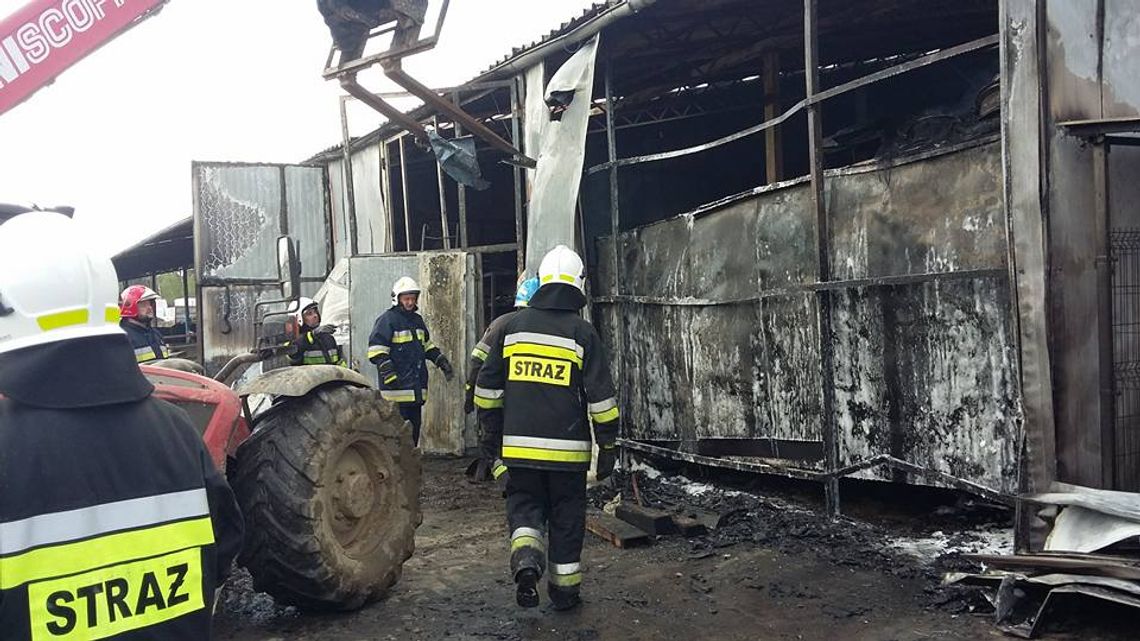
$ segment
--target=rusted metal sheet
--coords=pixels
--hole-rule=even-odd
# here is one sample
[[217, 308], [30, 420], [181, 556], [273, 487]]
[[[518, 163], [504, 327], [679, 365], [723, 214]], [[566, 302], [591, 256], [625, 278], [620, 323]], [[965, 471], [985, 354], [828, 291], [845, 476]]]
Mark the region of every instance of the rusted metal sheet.
[[[927, 469], [970, 480], [988, 488], [1010, 493], [1016, 488], [1020, 431], [1008, 289], [1004, 277], [846, 291], [836, 295], [837, 413], [842, 436], [841, 462], [845, 465], [880, 454], [888, 454]], [[896, 478], [872, 469], [865, 476]]]
[[202, 287], [201, 328], [201, 348], [203, 352], [203, 365], [210, 375], [217, 373], [231, 358], [251, 351], [255, 345], [255, 303], [280, 299], [280, 290], [277, 284], [252, 286]]
[[[845, 278], [909, 278], [834, 288], [833, 301], [836, 413], [842, 466], [885, 455], [951, 477], [967, 478], [998, 492], [1015, 492], [1020, 430], [1013, 326], [1007, 281], [1000, 145], [992, 142], [915, 162], [860, 172], [831, 172], [828, 182], [829, 213], [836, 225], [833, 260]], [[632, 438], [679, 441], [686, 452], [700, 439], [743, 438], [822, 442], [820, 344], [816, 321], [814, 227], [806, 185], [796, 184], [755, 194], [702, 216], [687, 215], [626, 232], [619, 239], [628, 292], [660, 301], [643, 303], [629, 297], [605, 298], [602, 329], [608, 344], [617, 328], [624, 328], [626, 349], [616, 358], [622, 362], [622, 400]], [[610, 270], [604, 238], [598, 253], [603, 274]], [[872, 478], [898, 478], [877, 469], [857, 471]], [[962, 279], [939, 279], [934, 274], [967, 271]], [[822, 460], [806, 464], [822, 473]]]
[[1003, 212], [1001, 155], [991, 145], [985, 145], [871, 174], [846, 174], [829, 180], [829, 210], [833, 216], [833, 264], [835, 279], [842, 280], [893, 275], [930, 273], [1004, 267], [1006, 258], [1005, 225]]

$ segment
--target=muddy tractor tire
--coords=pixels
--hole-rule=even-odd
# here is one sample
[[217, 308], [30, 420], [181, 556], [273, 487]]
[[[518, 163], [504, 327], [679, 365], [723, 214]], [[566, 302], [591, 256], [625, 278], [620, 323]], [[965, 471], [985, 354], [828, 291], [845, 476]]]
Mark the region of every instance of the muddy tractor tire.
[[340, 384], [322, 386], [301, 397], [290, 399], [263, 418], [252, 437], [240, 447], [229, 476], [246, 522], [246, 542], [239, 559], [253, 577], [255, 589], [266, 592], [280, 602], [311, 610], [354, 610], [381, 597], [401, 576], [402, 564], [413, 554], [415, 528], [423, 521], [419, 503], [421, 463], [405, 424], [392, 404], [382, 400], [375, 390]]

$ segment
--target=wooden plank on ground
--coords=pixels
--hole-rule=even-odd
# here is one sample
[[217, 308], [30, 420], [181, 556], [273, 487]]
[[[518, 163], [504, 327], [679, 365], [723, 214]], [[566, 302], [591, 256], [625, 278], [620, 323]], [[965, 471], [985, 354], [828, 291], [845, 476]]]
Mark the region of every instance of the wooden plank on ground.
[[656, 508], [644, 507], [632, 503], [622, 502], [616, 508], [614, 516], [652, 535], [667, 535], [676, 533], [677, 528], [670, 513]]
[[681, 536], [686, 537], [700, 536], [707, 532], [707, 527], [702, 523], [694, 518], [680, 514], [673, 514], [672, 519], [677, 531]]
[[626, 548], [650, 543], [650, 534], [613, 516], [600, 512], [592, 512], [587, 515], [586, 526], [587, 530], [619, 548]]

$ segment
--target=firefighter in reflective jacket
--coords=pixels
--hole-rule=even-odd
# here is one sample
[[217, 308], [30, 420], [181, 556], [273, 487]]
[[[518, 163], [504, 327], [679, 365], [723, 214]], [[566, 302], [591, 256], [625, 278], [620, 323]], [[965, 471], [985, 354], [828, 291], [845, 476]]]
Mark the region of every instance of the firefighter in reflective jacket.
[[[490, 345], [500, 340], [503, 328], [510, 319], [514, 317], [518, 310], [527, 306], [529, 301], [540, 285], [537, 277], [525, 278], [525, 274], [520, 278], [514, 302], [515, 310], [497, 317], [487, 328], [482, 338], [473, 349], [469, 359], [465, 389], [465, 397], [464, 412], [469, 413], [475, 411], [474, 398], [474, 391], [478, 375], [487, 357]], [[480, 456], [468, 470], [468, 475], [479, 481], [487, 480], [492, 477], [493, 462], [497, 455], [493, 458]]]
[[341, 350], [333, 335], [335, 328], [331, 325], [321, 325], [321, 317], [317, 303], [311, 299], [301, 298], [298, 302], [297, 316], [300, 337], [289, 356], [290, 364], [295, 365], [304, 365], [325, 364], [346, 366]]
[[549, 570], [547, 588], [554, 609], [573, 609], [580, 601], [580, 555], [584, 537], [586, 500], [586, 474], [591, 462], [591, 422], [598, 449], [597, 479], [609, 478], [614, 469], [619, 413], [605, 352], [596, 330], [578, 314], [585, 303], [583, 265], [577, 253], [560, 245], [543, 257], [539, 274], [541, 286], [525, 308], [506, 323], [501, 336], [489, 347], [488, 356], [478, 376], [475, 397], [484, 434], [484, 456], [501, 455], [493, 473], [498, 478], [506, 476], [507, 511], [511, 543], [510, 565], [516, 585], [516, 600], [521, 607], [535, 607], [538, 603], [537, 581]]
[[156, 312], [156, 301], [159, 297], [157, 293], [143, 285], [131, 285], [120, 293], [120, 325], [128, 336], [138, 364], [169, 358], [170, 351], [161, 334], [152, 326]]
[[394, 284], [392, 292], [392, 306], [376, 320], [370, 337], [367, 355], [370, 361], [377, 365], [381, 394], [386, 399], [396, 403], [402, 416], [413, 425], [413, 442], [418, 446], [421, 425], [422, 407], [427, 398], [428, 372], [424, 361], [431, 361], [442, 371], [448, 381], [452, 380], [454, 373], [450, 362], [432, 342], [425, 322], [417, 312], [420, 287], [410, 277], [402, 277]]
[[[110, 259], [87, 252], [88, 241], [67, 217], [54, 213], [36, 212], [17, 216], [0, 226], [0, 640], [45, 641], [52, 639], [209, 640], [214, 593], [241, 547], [242, 519], [233, 495], [214, 465], [187, 414], [151, 396], [153, 388], [137, 367], [129, 342], [118, 325], [117, 278]], [[51, 238], [51, 253], [41, 250], [45, 238]]]
[[491, 344], [501, 338], [502, 329], [509, 320], [514, 317], [518, 309], [527, 307], [529, 300], [537, 290], [539, 286], [539, 279], [535, 277], [521, 279], [518, 285], [514, 302], [515, 311], [508, 312], [494, 319], [485, 331], [484, 335], [472, 351], [469, 361], [465, 389], [466, 394], [464, 410], [467, 414], [475, 411], [474, 398], [474, 389], [478, 374], [486, 359]]

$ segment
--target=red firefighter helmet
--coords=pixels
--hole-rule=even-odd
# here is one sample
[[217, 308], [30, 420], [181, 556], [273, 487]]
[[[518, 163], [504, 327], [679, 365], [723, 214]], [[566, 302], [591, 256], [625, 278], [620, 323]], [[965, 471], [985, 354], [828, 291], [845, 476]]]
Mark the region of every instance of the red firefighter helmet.
[[138, 303], [142, 301], [151, 301], [159, 299], [159, 295], [148, 287], [141, 285], [132, 285], [125, 289], [120, 296], [120, 314], [122, 318], [138, 318]]

